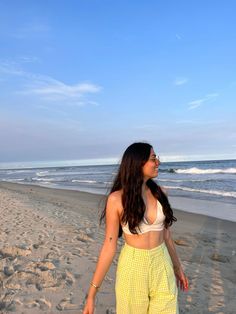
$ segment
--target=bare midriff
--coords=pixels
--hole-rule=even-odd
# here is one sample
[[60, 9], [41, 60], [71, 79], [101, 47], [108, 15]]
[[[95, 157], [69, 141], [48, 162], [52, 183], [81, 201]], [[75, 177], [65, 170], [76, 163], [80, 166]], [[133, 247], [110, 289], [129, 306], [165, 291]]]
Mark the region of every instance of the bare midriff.
[[150, 231], [143, 234], [131, 234], [133, 235], [123, 233], [123, 237], [125, 241], [127, 244], [136, 248], [145, 249], [152, 249], [162, 244], [164, 239], [163, 235], [164, 231], [163, 230], [161, 231]]

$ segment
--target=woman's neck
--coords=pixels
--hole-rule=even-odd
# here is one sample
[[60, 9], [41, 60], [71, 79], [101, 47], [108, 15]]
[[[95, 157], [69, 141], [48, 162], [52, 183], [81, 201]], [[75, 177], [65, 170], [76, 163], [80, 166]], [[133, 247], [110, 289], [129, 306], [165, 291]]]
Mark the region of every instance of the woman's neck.
[[147, 185], [146, 186], [146, 182], [147, 181], [143, 182], [142, 187], [142, 194], [144, 197], [149, 189]]

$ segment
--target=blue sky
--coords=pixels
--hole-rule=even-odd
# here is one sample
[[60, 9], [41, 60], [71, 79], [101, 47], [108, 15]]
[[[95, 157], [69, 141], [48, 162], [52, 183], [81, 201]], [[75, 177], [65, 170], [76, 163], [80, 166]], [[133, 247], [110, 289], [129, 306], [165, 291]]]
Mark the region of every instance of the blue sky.
[[101, 159], [114, 160], [120, 157], [125, 148], [134, 141], [146, 141], [151, 143], [163, 161], [219, 159], [236, 159], [236, 128], [235, 124], [236, 74], [236, 30], [235, 17], [236, 3], [232, 1], [128, 1], [96, 0], [24, 1], [2, 0], [0, 4], [0, 137], [1, 148], [0, 162], [74, 160]]

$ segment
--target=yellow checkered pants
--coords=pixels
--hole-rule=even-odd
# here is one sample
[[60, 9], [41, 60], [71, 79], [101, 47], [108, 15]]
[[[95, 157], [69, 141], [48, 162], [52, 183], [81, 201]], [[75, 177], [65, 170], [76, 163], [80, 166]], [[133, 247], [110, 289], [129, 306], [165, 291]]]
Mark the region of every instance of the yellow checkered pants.
[[116, 314], [178, 314], [178, 291], [172, 263], [168, 250], [164, 242], [162, 244], [152, 249], [140, 249], [132, 247], [125, 243], [121, 250], [118, 262], [116, 274], [115, 293], [116, 291]]

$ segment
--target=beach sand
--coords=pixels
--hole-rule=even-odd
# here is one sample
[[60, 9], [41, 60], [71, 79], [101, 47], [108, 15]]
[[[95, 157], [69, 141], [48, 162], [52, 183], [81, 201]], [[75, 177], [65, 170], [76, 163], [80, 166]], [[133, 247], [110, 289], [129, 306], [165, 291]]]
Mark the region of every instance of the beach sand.
[[[25, 314], [46, 313], [50, 314], [59, 313], [81, 313], [91, 278], [93, 274], [104, 237], [104, 226], [99, 226], [99, 216], [104, 204], [104, 196], [82, 192], [46, 188], [37, 186], [8, 183], [0, 183], [0, 212], [1, 216], [0, 235], [0, 313], [10, 313]], [[224, 313], [231, 314], [236, 313], [236, 247], [236, 223], [206, 216], [174, 210], [174, 213], [178, 220], [172, 227], [172, 236], [175, 241], [178, 254], [190, 283], [190, 292], [179, 292], [180, 313], [198, 314], [203, 313]], [[118, 256], [124, 241], [122, 237], [118, 242], [116, 256], [104, 280], [101, 288], [96, 297], [96, 314], [110, 314], [115, 313], [115, 275]]]

